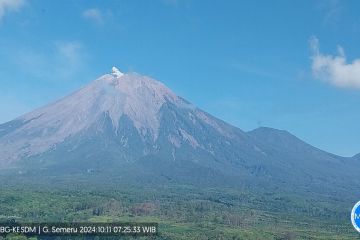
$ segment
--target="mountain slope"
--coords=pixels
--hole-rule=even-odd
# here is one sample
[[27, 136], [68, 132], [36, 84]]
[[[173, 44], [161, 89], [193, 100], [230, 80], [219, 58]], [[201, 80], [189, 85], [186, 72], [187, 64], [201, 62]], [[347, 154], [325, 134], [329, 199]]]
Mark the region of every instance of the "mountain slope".
[[[119, 121], [122, 116], [128, 116], [139, 133], [144, 136], [148, 135], [156, 139], [157, 135], [157, 130], [160, 124], [157, 115], [160, 108], [165, 101], [170, 101], [181, 107], [188, 106], [168, 89], [160, 83], [135, 74], [133, 75], [124, 75], [119, 77], [114, 73], [105, 75], [79, 91], [61, 100], [25, 115], [7, 124], [0, 127], [0, 133], [5, 141], [0, 140], [3, 146], [0, 155], [9, 163], [25, 156], [30, 156], [38, 154], [50, 149], [55, 145], [62, 142], [70, 136], [73, 136], [97, 123], [106, 114], [109, 116], [115, 129], [119, 127]], [[3, 151], [7, 148], [7, 152]]]
[[56, 102], [36, 110], [0, 126], [0, 168], [5, 169], [16, 169], [23, 173], [28, 171], [54, 175], [75, 174], [95, 174], [124, 180], [135, 179], [199, 183], [267, 187], [271, 185], [292, 188], [300, 188], [312, 186], [321, 188], [325, 184], [332, 184], [331, 188], [345, 188], [349, 182], [348, 177], [356, 173], [356, 169], [349, 163], [348, 159], [336, 156], [317, 149], [286, 132], [267, 128], [262, 128], [246, 133], [206, 113], [175, 94], [160, 82], [135, 73], [124, 74], [114, 67], [113, 72], [103, 76], [76, 92]]
[[[296, 185], [307, 185], [316, 186], [321, 189], [330, 188], [341, 186], [345, 188], [352, 184], [356, 185], [360, 183], [352, 177], [357, 175], [358, 163], [354, 163], [350, 158], [341, 157], [324, 151], [314, 147], [308, 144], [286, 131], [262, 127], [249, 132], [248, 134], [262, 150], [263, 154], [267, 156], [267, 163], [274, 167], [278, 168], [278, 172], [277, 177], [288, 182], [292, 182]], [[289, 173], [286, 177], [281, 175], [285, 172]]]
[[[187, 149], [188, 154], [187, 158], [201, 159], [197, 155], [203, 155], [207, 158], [227, 158], [231, 161], [241, 161], [233, 154], [232, 146], [250, 154], [254, 151], [250, 151], [248, 137], [245, 133], [209, 115], [177, 96], [173, 92], [157, 81], [134, 73], [122, 75], [115, 69], [112, 74], [106, 74], [82, 89], [67, 97], [47, 106], [43, 107], [0, 126], [0, 157], [0, 162], [3, 167], [17, 165], [19, 161], [30, 158], [35, 159], [43, 158], [47, 154], [60, 152], [62, 160], [54, 160], [53, 164], [57, 164], [65, 159], [80, 158], [77, 154], [81, 153], [81, 158], [90, 158], [97, 155], [102, 156], [106, 155], [108, 159], [120, 162], [134, 161], [142, 157], [160, 153], [173, 161]], [[96, 154], [91, 153], [96, 149]], [[224, 151], [219, 157], [219, 152]], [[96, 145], [89, 148], [92, 144]]]

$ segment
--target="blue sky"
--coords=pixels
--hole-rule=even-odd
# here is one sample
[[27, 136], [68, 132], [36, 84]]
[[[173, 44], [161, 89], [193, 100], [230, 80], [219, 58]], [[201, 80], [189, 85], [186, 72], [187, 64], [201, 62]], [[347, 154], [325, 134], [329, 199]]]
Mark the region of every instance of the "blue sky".
[[113, 64], [125, 72], [134, 71], [147, 75], [163, 82], [175, 92], [204, 110], [244, 130], [250, 130], [262, 125], [287, 130], [313, 145], [330, 152], [345, 156], [350, 156], [360, 152], [360, 110], [360, 32], [359, 1], [314, 0], [310, 1], [236, 1], [206, 0], [102, 1], [84, 1], [0, 0], [0, 122], [5, 122], [68, 94], [110, 70]]

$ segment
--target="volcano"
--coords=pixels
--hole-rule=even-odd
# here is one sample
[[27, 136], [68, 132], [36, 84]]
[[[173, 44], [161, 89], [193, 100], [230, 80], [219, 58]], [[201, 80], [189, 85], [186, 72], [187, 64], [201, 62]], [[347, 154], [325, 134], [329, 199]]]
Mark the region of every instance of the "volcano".
[[321, 188], [345, 188], [350, 184], [358, 184], [357, 180], [350, 180], [357, 172], [358, 162], [353, 158], [340, 157], [316, 148], [304, 142], [286, 131], [269, 128], [259, 128], [249, 132], [243, 131], [203, 111], [176, 94], [160, 82], [148, 77], [135, 73], [123, 73], [113, 66], [112, 72], [104, 75], [74, 93], [55, 102], [0, 125], [0, 167], [2, 171], [15, 170], [23, 174], [27, 172], [56, 175], [70, 174], [101, 175], [119, 179], [148, 179], [166, 181], [231, 185], [282, 186], [299, 188], [311, 186]]

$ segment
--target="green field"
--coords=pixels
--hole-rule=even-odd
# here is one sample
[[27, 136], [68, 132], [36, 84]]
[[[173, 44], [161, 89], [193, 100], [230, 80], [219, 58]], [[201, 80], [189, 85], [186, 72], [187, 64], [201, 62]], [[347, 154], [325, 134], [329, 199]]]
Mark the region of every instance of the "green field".
[[[315, 194], [309, 194], [305, 197], [297, 194], [257, 192], [246, 190], [207, 188], [185, 185], [147, 186], [132, 185], [107, 187], [75, 185], [54, 188], [46, 185], [30, 186], [9, 185], [6, 187], [2, 186], [0, 193], [0, 221], [7, 221], [12, 219], [18, 222], [129, 222], [158, 222], [160, 234], [154, 239], [301, 239], [360, 239], [350, 222], [350, 214], [352, 203], [345, 202], [339, 197], [320, 196]], [[6, 236], [6, 239], [23, 239], [23, 236]]]

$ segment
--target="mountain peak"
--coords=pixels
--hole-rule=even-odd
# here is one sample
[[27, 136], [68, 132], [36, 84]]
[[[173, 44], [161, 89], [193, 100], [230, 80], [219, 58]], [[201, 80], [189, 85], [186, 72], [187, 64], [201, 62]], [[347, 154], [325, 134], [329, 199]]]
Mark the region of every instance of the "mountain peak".
[[[139, 137], [151, 139], [156, 142], [160, 129], [160, 125], [162, 117], [161, 110], [164, 104], [168, 103], [174, 105], [179, 109], [190, 108], [193, 106], [179, 97], [162, 83], [154, 79], [135, 73], [124, 74], [114, 66], [111, 73], [103, 75], [76, 92], [57, 101], [26, 114], [16, 119], [20, 126], [14, 131], [6, 135], [11, 140], [6, 143], [9, 147], [0, 149], [0, 154], [11, 161], [25, 155], [35, 155], [48, 150], [72, 136], [76, 136], [90, 129], [95, 127], [102, 130], [104, 115], [110, 121], [114, 134], [117, 134], [118, 128], [122, 127], [120, 123], [125, 117], [138, 132]], [[5, 142], [0, 139], [0, 145], [5, 147]], [[9, 144], [15, 139], [17, 139], [16, 144]], [[0, 125], [0, 138], [2, 130]], [[25, 143], [27, 147], [23, 147]]]
[[247, 133], [254, 135], [256, 134], [267, 135], [274, 135], [293, 136], [292, 134], [285, 130], [281, 130], [269, 127], [259, 127], [257, 128], [252, 130]]
[[266, 141], [267, 143], [276, 144], [284, 144], [284, 146], [291, 143], [294, 145], [297, 144], [307, 144], [292, 134], [285, 130], [281, 130], [268, 127], [260, 127], [255, 129], [248, 132], [246, 133], [256, 139], [261, 139], [261, 141]]
[[125, 74], [121, 72], [117, 67], [113, 66], [112, 69], [112, 75], [114, 75], [116, 77], [121, 77]]

